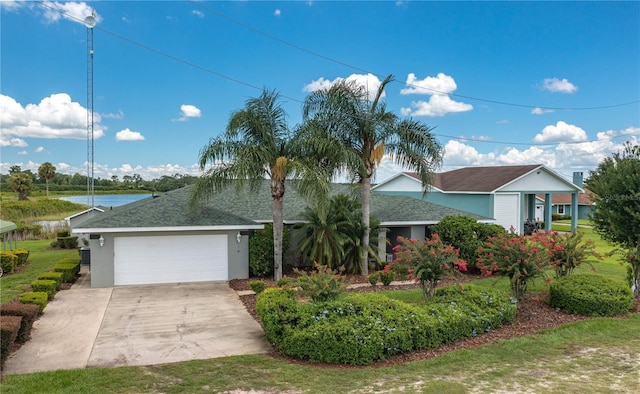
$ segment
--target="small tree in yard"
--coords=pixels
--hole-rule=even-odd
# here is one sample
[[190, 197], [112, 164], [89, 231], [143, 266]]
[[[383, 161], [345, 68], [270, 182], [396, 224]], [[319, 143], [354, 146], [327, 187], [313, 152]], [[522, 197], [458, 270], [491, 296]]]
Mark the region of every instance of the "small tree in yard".
[[450, 245], [444, 245], [437, 234], [433, 234], [431, 238], [423, 241], [398, 237], [400, 244], [394, 247], [395, 258], [393, 262], [385, 267], [385, 272], [392, 270], [394, 266], [403, 265], [408, 265], [409, 269], [409, 276], [420, 283], [423, 295], [426, 300], [435, 293], [435, 288], [440, 280], [446, 275], [452, 276], [456, 271], [467, 271], [466, 261], [459, 259], [459, 250]]
[[603, 257], [596, 252], [593, 240], [588, 240], [583, 242], [584, 233], [570, 233], [560, 234], [555, 231], [538, 235], [536, 238], [547, 251], [549, 255], [550, 264], [555, 268], [555, 278], [559, 278], [570, 275], [576, 267], [583, 263], [590, 264], [589, 259], [593, 258], [601, 260]]
[[479, 255], [476, 265], [484, 276], [490, 276], [495, 273], [506, 276], [510, 279], [510, 284], [513, 297], [519, 300], [524, 299], [529, 282], [538, 277], [545, 277], [544, 269], [549, 266], [549, 258], [546, 252], [535, 239], [516, 234], [513, 227], [509, 234], [490, 238], [486, 245], [478, 248]]

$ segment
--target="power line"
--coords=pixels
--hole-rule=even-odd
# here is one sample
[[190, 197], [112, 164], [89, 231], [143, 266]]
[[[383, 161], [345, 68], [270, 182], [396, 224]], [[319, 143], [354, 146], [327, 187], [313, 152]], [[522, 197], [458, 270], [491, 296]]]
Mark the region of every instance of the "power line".
[[[373, 72], [368, 70], [316, 52], [303, 47], [271, 34], [258, 29], [252, 26], [230, 17], [220, 12], [202, 4], [200, 1], [192, 0], [187, 0], [191, 3], [219, 17], [278, 42], [298, 50], [337, 64], [365, 73], [374, 75], [379, 78], [383, 74]], [[557, 107], [539, 106], [515, 103], [458, 94], [439, 90], [402, 82], [395, 80], [392, 82], [419, 89], [429, 91], [438, 94], [451, 96], [470, 100], [501, 105], [535, 109], [536, 108], [545, 110], [566, 111], [591, 110], [612, 108], [640, 103], [640, 99], [628, 102], [601, 106], [583, 107]]]

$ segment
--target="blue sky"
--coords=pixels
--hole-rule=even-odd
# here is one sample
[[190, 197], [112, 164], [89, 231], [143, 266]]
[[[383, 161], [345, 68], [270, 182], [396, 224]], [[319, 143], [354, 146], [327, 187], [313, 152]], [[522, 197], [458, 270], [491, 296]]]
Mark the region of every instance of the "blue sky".
[[[488, 165], [543, 164], [569, 178], [574, 170], [587, 172], [627, 141], [640, 145], [640, 2], [327, 2], [323, 1], [277, 2], [104, 1], [96, 2], [27, 2], [1, 1], [0, 6], [1, 46], [0, 73], [0, 171], [5, 174], [13, 164], [35, 171], [43, 162], [51, 162], [59, 172], [86, 174], [87, 28], [80, 22], [95, 9], [98, 22], [94, 30], [94, 154], [96, 178], [140, 174], [145, 180], [178, 173], [198, 175], [197, 159], [201, 147], [224, 130], [230, 114], [265, 87], [277, 90], [283, 97], [291, 128], [301, 121], [301, 103], [310, 92], [342, 78], [357, 80], [373, 92], [388, 73], [397, 78], [385, 91], [386, 106], [401, 117], [410, 116], [431, 126], [445, 150], [443, 171], [466, 166]], [[378, 182], [402, 170], [385, 157], [378, 172]]]

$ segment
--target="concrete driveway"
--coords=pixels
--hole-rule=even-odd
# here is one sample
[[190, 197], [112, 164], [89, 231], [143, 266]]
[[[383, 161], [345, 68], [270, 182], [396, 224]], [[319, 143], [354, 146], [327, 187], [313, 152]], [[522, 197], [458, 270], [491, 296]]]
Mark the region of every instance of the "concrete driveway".
[[82, 278], [69, 290], [59, 292], [35, 324], [31, 339], [7, 360], [4, 373], [8, 374], [25, 373], [48, 370], [82, 368], [89, 366], [109, 367], [131, 365], [149, 365], [236, 355], [265, 353], [270, 350], [260, 326], [247, 312], [235, 291], [231, 290], [226, 283], [197, 283], [170, 285], [131, 286], [101, 289], [89, 289], [87, 278]]

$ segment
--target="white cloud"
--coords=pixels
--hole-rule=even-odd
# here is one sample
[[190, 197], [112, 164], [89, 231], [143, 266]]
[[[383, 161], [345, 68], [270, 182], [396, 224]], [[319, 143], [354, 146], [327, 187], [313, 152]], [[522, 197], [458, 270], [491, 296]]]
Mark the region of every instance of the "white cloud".
[[445, 95], [451, 93], [457, 89], [457, 85], [452, 77], [442, 73], [438, 73], [436, 77], [430, 77], [428, 76], [421, 80], [417, 79], [414, 73], [409, 73], [407, 77], [406, 84], [408, 87], [401, 90], [400, 94], [404, 95], [413, 94], [426, 94], [430, 95], [437, 94], [441, 94]]
[[21, 155], [28, 155], [28, 152], [24, 150], [22, 151], [20, 151], [16, 154]]
[[429, 98], [429, 101], [413, 101], [411, 104], [411, 108], [401, 108], [401, 114], [407, 116], [411, 115], [414, 116], [422, 116], [437, 117], [451, 113], [471, 111], [474, 107], [470, 104], [454, 101], [449, 96], [443, 95], [434, 95]]
[[421, 100], [412, 102], [410, 107], [404, 107], [400, 109], [401, 114], [405, 116], [425, 116], [434, 117], [443, 116], [449, 113], [464, 112], [472, 110], [473, 106], [469, 104], [452, 100], [448, 95], [457, 89], [457, 85], [454, 78], [443, 73], [438, 73], [436, 77], [432, 77], [428, 76], [421, 80], [416, 78], [415, 73], [409, 73], [406, 82], [407, 87], [400, 91], [401, 95], [418, 94], [422, 94], [431, 95], [428, 101]]
[[26, 2], [22, 1], [8, 0], [2, 0], [4, 1], [0, 1], [0, 9], [5, 10], [9, 12], [14, 12], [16, 11], [23, 6]]
[[281, 10], [279, 9], [275, 9], [274, 14], [274, 16], [280, 16], [281, 14]]
[[117, 132], [115, 137], [117, 141], [138, 141], [145, 140], [145, 138], [141, 133], [136, 131], [132, 131], [128, 128], [125, 129], [118, 132]]
[[102, 119], [103, 118], [116, 119], [122, 119], [124, 118], [124, 114], [122, 110], [118, 110], [118, 112], [116, 113], [111, 113], [101, 114]]
[[197, 106], [186, 104], [184, 104], [180, 106], [181, 112], [181, 117], [177, 119], [172, 119], [175, 121], [185, 121], [189, 119], [190, 118], [197, 118], [201, 117], [201, 110], [196, 107]]
[[192, 10], [192, 14], [200, 18], [204, 18], [204, 13], [198, 10]]
[[0, 133], [0, 147], [6, 147], [10, 146], [15, 147], [27, 147], [28, 145], [26, 141], [22, 139], [18, 138], [5, 138], [3, 134]]
[[554, 110], [537, 107], [531, 110], [531, 113], [537, 115], [542, 115], [542, 114], [554, 112]]
[[45, 148], [41, 146], [37, 147], [34, 151], [36, 153], [41, 153], [45, 152]]
[[46, 1], [43, 2], [44, 8], [44, 17], [47, 22], [54, 23], [58, 21], [62, 18], [78, 23], [84, 24], [85, 18], [92, 15], [95, 17], [97, 23], [101, 22], [101, 17], [94, 11], [96, 10], [84, 2], [70, 2]]
[[569, 94], [574, 93], [578, 90], [577, 86], [570, 82], [565, 78], [561, 79], [555, 78], [547, 78], [543, 80], [542, 89], [554, 92], [565, 93]]
[[[19, 146], [15, 143], [22, 143], [17, 139], [32, 138], [39, 138], [54, 139], [58, 138], [79, 139], [86, 139], [87, 121], [87, 110], [78, 103], [72, 101], [69, 95], [65, 93], [57, 93], [45, 98], [38, 104], [28, 104], [24, 107], [11, 97], [0, 94], [0, 145]], [[100, 114], [94, 113], [94, 139], [101, 138], [104, 134], [105, 127], [100, 124], [101, 118]]]
[[542, 133], [536, 135], [534, 138], [534, 142], [538, 143], [557, 142], [581, 142], [587, 140], [587, 136], [585, 131], [579, 127], [574, 125], [568, 124], [562, 121], [558, 121], [556, 125], [549, 125], [543, 128]]
[[[322, 77], [304, 86], [302, 91], [311, 92], [329, 88], [334, 84], [343, 81], [352, 82], [365, 88], [368, 93], [370, 101], [374, 99], [381, 84], [381, 82], [377, 76], [370, 73], [366, 74], [353, 74], [346, 78], [338, 77], [332, 81], [325, 79]], [[387, 92], [383, 92], [381, 97], [385, 97]]]

